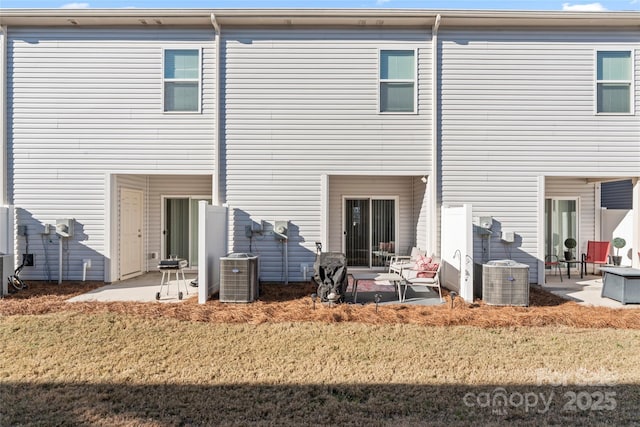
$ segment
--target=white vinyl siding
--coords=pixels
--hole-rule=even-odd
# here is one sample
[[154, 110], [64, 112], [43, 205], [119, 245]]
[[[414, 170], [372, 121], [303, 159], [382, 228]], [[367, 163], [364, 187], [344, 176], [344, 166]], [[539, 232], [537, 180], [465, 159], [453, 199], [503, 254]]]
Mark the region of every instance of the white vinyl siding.
[[[431, 35], [425, 30], [337, 29], [229, 29], [223, 32], [225, 99], [226, 200], [230, 207], [230, 250], [249, 252], [249, 239], [244, 236], [244, 227], [252, 222], [291, 220], [289, 247], [289, 280], [301, 280], [300, 263], [313, 263], [316, 251], [314, 241], [321, 241], [322, 205], [321, 175], [352, 174], [381, 177], [399, 175], [422, 176], [431, 169]], [[381, 49], [416, 49], [418, 114], [383, 115], [378, 113], [379, 51]], [[282, 280], [282, 245], [272, 237], [253, 238], [252, 251], [260, 253], [262, 280]], [[376, 187], [370, 179], [371, 189]]]
[[[570, 184], [573, 179], [603, 176], [637, 176], [640, 162], [640, 122], [628, 115], [594, 115], [594, 78], [595, 72], [594, 49], [615, 47], [622, 50], [635, 50], [640, 44], [635, 31], [470, 30], [445, 30], [440, 31], [441, 109], [442, 203], [452, 205], [470, 203], [473, 207], [473, 216], [494, 216], [498, 230], [514, 231], [518, 238], [510, 253], [515, 260], [529, 264], [531, 281], [537, 281], [536, 265], [545, 254], [538, 254], [538, 239], [544, 239], [544, 235], [538, 235], [538, 190], [538, 177], [567, 178]], [[497, 235], [491, 238], [491, 258], [508, 257], [507, 249]], [[479, 237], [476, 233], [475, 260], [482, 260]], [[590, 227], [588, 222], [581, 220], [581, 228]], [[594, 233], [583, 230], [582, 239]], [[580, 212], [587, 212], [588, 207], [583, 204]]]
[[596, 55], [597, 59], [596, 69], [597, 69], [596, 83], [597, 87], [597, 113], [632, 113], [632, 106], [631, 97], [633, 82], [632, 51], [598, 51]]
[[200, 52], [196, 49], [165, 49], [164, 54], [164, 112], [198, 112], [200, 105]]
[[[76, 235], [68, 241], [69, 269], [64, 279], [79, 280], [82, 276], [82, 259], [91, 258], [94, 264], [88, 271], [88, 280], [103, 280], [104, 274], [103, 261], [113, 255], [105, 252], [105, 230], [109, 220], [105, 213], [110, 195], [106, 191], [107, 174], [212, 174], [214, 159], [214, 73], [215, 57], [213, 29], [33, 28], [11, 28], [9, 39], [8, 84], [9, 88], [8, 119], [10, 126], [8, 145], [9, 200], [16, 206], [18, 224], [27, 225], [31, 236], [30, 247], [36, 254], [36, 267], [23, 270], [26, 279], [46, 278], [43, 246], [48, 248], [49, 265], [53, 268], [57, 251], [47, 239], [39, 239], [45, 223], [54, 223], [56, 218], [76, 218]], [[202, 113], [197, 115], [168, 115], [163, 113], [163, 48], [200, 45], [203, 65], [202, 84], [203, 98]]]

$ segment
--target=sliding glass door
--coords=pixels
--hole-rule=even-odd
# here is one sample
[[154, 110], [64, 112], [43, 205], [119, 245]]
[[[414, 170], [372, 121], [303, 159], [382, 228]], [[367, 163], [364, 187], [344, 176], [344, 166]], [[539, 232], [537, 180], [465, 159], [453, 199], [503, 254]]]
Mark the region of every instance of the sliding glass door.
[[397, 203], [396, 199], [375, 198], [345, 198], [344, 203], [344, 245], [348, 266], [352, 267], [383, 268], [387, 265], [390, 257], [395, 253], [396, 243], [396, 213]]
[[165, 197], [164, 200], [163, 257], [167, 258], [171, 256], [175, 256], [179, 258], [188, 259], [190, 267], [197, 267], [198, 263], [198, 202], [202, 200], [211, 201], [211, 198], [194, 196], [186, 196], [184, 197]]
[[[546, 256], [555, 255], [560, 259], [566, 258], [564, 252], [569, 250], [565, 245], [565, 241], [570, 238], [574, 239], [579, 243], [578, 229], [578, 199], [565, 199], [553, 198], [545, 200], [545, 230], [546, 234], [545, 243]], [[576, 249], [573, 249], [573, 257], [577, 256]]]

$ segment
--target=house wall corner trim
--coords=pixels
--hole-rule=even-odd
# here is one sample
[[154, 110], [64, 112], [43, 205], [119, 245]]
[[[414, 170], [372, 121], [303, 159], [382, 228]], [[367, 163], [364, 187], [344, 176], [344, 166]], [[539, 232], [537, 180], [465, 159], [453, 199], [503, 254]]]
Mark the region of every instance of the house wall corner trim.
[[430, 218], [428, 230], [429, 253], [438, 254], [439, 250], [438, 237], [438, 220], [439, 216], [438, 201], [438, 190], [439, 186], [438, 181], [439, 172], [438, 161], [438, 116], [439, 118], [438, 109], [439, 104], [438, 99], [438, 33], [441, 20], [441, 15], [437, 14], [432, 30], [432, 109], [431, 126], [432, 130], [431, 155], [432, 170], [428, 181], [429, 189], [429, 193]]
[[210, 17], [215, 33], [215, 79], [214, 122], [214, 148], [213, 152], [214, 158], [213, 167], [212, 204], [216, 206], [222, 205], [223, 201], [221, 195], [220, 185], [221, 175], [221, 161], [220, 157], [222, 140], [222, 133], [223, 127], [220, 122], [220, 113], [222, 108], [221, 104], [222, 100], [220, 84], [221, 80], [221, 28], [214, 13], [211, 13]]
[[0, 152], [0, 205], [8, 205], [7, 195], [8, 191], [7, 156], [8, 144], [7, 117], [8, 112], [7, 75], [8, 51], [7, 45], [8, 41], [8, 32], [6, 24], [0, 27]]

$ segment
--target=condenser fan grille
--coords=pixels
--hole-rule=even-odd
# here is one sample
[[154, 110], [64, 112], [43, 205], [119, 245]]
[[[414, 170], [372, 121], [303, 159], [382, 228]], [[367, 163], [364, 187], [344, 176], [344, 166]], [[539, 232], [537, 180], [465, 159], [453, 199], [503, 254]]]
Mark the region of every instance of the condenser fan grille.
[[483, 265], [483, 283], [482, 294], [484, 302], [491, 305], [508, 305], [529, 306], [529, 269], [528, 265], [507, 260], [505, 261], [491, 261]]
[[243, 257], [231, 255], [220, 259], [220, 271], [221, 275], [220, 288], [220, 302], [253, 302], [258, 296], [258, 256], [249, 256]]

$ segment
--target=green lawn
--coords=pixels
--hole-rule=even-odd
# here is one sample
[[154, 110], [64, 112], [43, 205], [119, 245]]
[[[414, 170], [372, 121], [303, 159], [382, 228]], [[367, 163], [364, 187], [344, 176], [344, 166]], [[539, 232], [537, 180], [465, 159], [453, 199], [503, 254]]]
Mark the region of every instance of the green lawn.
[[640, 402], [640, 330], [582, 329], [563, 327], [484, 328], [468, 326], [437, 327], [406, 324], [376, 325], [351, 322], [337, 323], [311, 322], [246, 324], [211, 323], [159, 318], [150, 319], [118, 313], [81, 313], [64, 311], [42, 315], [0, 317], [0, 425], [245, 425], [249, 424], [374, 425], [395, 424], [406, 425], [595, 424], [626, 425], [638, 422], [637, 408]]

